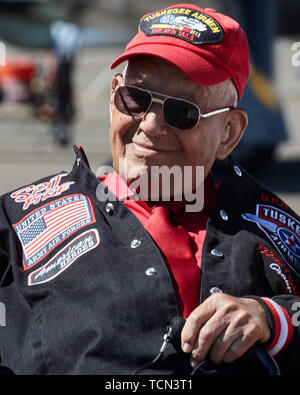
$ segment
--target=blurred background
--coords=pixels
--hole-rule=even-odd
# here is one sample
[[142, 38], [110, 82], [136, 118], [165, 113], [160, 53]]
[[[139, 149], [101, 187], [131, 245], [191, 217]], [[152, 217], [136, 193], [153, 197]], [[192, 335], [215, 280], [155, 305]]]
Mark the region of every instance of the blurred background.
[[[110, 64], [136, 32], [140, 17], [144, 14], [177, 3], [171, 0], [0, 0], [0, 194], [62, 170], [70, 171], [74, 160], [72, 145], [83, 145], [93, 171], [111, 160], [109, 141], [109, 84], [114, 73], [110, 69]], [[296, 212], [300, 211], [300, 0], [194, 0], [195, 5], [216, 9], [237, 19], [246, 31], [249, 40], [251, 59], [251, 77], [240, 106], [249, 112], [249, 126], [238, 149], [232, 155], [259, 180], [285, 200]], [[224, 166], [220, 161], [214, 170], [218, 176]]]

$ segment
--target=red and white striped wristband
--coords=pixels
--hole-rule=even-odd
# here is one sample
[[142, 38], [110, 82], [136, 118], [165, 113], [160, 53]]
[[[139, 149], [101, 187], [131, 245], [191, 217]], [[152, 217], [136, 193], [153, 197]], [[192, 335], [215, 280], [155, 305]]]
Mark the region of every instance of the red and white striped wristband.
[[275, 356], [282, 352], [288, 345], [292, 339], [293, 335], [293, 327], [291, 319], [286, 310], [280, 305], [273, 300], [269, 298], [265, 297], [260, 298], [266, 303], [272, 314], [274, 319], [275, 329], [275, 334], [274, 338], [272, 342], [266, 349], [271, 356]]

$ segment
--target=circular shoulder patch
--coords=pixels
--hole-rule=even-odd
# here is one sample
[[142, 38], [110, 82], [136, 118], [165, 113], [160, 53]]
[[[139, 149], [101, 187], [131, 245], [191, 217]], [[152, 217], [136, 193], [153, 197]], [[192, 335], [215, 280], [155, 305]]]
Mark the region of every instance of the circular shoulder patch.
[[188, 8], [171, 8], [146, 15], [141, 21], [139, 27], [147, 36], [169, 36], [181, 39], [194, 44], [215, 44], [221, 42], [224, 36], [224, 32], [221, 26], [215, 19], [208, 15]]

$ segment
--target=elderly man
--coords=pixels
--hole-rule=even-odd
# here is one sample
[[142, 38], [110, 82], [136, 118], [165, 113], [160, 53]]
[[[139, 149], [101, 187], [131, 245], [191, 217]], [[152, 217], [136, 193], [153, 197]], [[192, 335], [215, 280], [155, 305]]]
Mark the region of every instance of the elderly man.
[[[283, 374], [299, 373], [299, 316], [300, 230], [299, 217], [279, 198], [262, 187], [230, 158], [221, 185], [215, 185], [211, 173], [214, 160], [228, 157], [241, 138], [248, 122], [246, 112], [236, 107], [248, 79], [249, 63], [247, 40], [238, 23], [211, 9], [202, 9], [194, 5], [181, 4], [145, 15], [141, 20], [138, 33], [111, 67], [127, 61], [124, 73], [115, 75], [111, 85], [111, 118], [110, 137], [115, 171], [96, 177], [91, 171], [82, 148], [75, 148], [77, 158], [72, 171], [47, 178], [2, 196], [0, 217], [1, 301], [6, 307], [6, 326], [0, 329], [1, 361], [15, 373], [44, 374], [62, 373], [75, 374], [128, 374], [144, 372], [150, 374], [190, 374], [205, 362], [216, 364], [213, 371], [219, 373], [267, 373], [254, 350], [266, 349]], [[186, 320], [179, 340], [173, 338], [173, 346], [167, 347], [169, 336], [160, 350], [163, 336], [172, 318], [179, 315]], [[164, 189], [164, 170], [154, 182], [152, 168], [174, 169], [178, 171], [168, 185], [168, 200]], [[186, 188], [196, 201], [203, 187], [203, 202], [193, 210], [193, 201], [186, 198]]]

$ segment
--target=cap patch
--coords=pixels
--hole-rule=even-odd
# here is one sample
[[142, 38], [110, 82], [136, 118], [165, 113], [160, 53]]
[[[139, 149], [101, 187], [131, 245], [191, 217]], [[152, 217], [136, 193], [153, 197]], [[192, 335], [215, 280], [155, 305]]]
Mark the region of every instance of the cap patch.
[[224, 36], [224, 31], [218, 22], [213, 18], [205, 13], [199, 12], [193, 9], [185, 8], [172, 8], [149, 14], [141, 20], [139, 27], [147, 36], [169, 36], [181, 39], [194, 44], [215, 44], [221, 42]]

